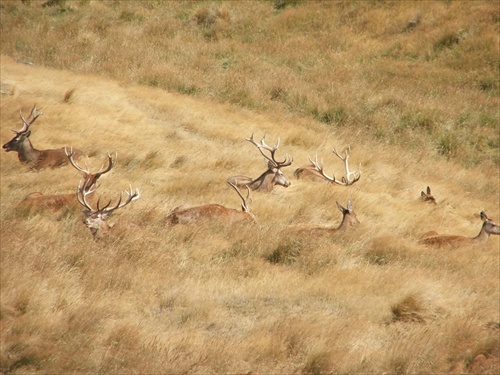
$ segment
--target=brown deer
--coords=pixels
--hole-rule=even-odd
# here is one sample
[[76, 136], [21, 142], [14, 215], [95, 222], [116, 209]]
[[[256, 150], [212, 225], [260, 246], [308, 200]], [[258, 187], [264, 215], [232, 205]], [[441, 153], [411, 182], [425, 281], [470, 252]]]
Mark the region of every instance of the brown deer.
[[[55, 212], [63, 209], [76, 210], [79, 206], [75, 193], [64, 194], [46, 195], [39, 192], [35, 192], [28, 195], [18, 204], [17, 209], [22, 212], [34, 213], [38, 212], [49, 211]], [[96, 189], [98, 179], [104, 174], [110, 171], [116, 162], [116, 155], [114, 161], [108, 152], [108, 162], [107, 166], [102, 165], [99, 171], [95, 173], [91, 173], [88, 169], [84, 169], [77, 164], [73, 157], [74, 153], [73, 149], [65, 149], [65, 153], [71, 165], [81, 173], [84, 180], [84, 185], [87, 191], [93, 191]]]
[[426, 192], [422, 191], [421, 192], [421, 200], [432, 204], [437, 204], [437, 202], [434, 196], [432, 195], [431, 190], [429, 186], [427, 186]]
[[[29, 139], [31, 132], [29, 128], [42, 113], [42, 112], [37, 109], [35, 103], [27, 120], [19, 113], [24, 126], [18, 131], [12, 130], [16, 135], [13, 139], [2, 146], [6, 152], [14, 151], [18, 153], [18, 158], [20, 162], [28, 166], [33, 170], [38, 170], [46, 168], [54, 168], [63, 166], [68, 164], [68, 159], [66, 156], [64, 148], [58, 149], [53, 149], [39, 150], [35, 149]], [[73, 152], [76, 160], [85, 154], [81, 151], [76, 149]]]
[[490, 234], [499, 235], [500, 233], [500, 227], [491, 220], [483, 210], [480, 214], [481, 219], [484, 221], [481, 230], [477, 236], [471, 238], [459, 235], [440, 235], [434, 231], [428, 232], [421, 236], [419, 243], [425, 245], [440, 247], [445, 246], [457, 246], [469, 244], [482, 243], [486, 242], [488, 239]]
[[166, 222], [170, 225], [181, 224], [198, 224], [217, 220], [225, 222], [229, 224], [240, 223], [255, 223], [255, 218], [249, 207], [249, 201], [250, 189], [247, 185], [246, 187], [248, 191], [245, 199], [236, 185], [230, 182], [227, 183], [233, 187], [242, 200], [241, 211], [223, 206], [218, 204], [210, 204], [188, 208], [180, 207], [175, 208], [166, 218]]
[[[238, 187], [243, 187], [248, 186], [250, 190], [269, 192], [273, 190], [274, 186], [279, 185], [285, 187], [290, 186], [290, 183], [286, 178], [281, 170], [281, 168], [292, 165], [293, 159], [287, 153], [283, 161], [277, 161], [275, 158], [275, 153], [279, 146], [280, 142], [279, 137], [275, 146], [273, 147], [268, 146], [265, 142], [265, 134], [260, 143], [258, 143], [254, 140], [253, 135], [245, 140], [250, 142], [257, 147], [260, 152], [268, 162], [268, 169], [256, 179], [244, 176], [233, 176], [227, 179], [228, 182], [237, 186]], [[270, 156], [266, 155], [263, 151], [268, 151]]]
[[353, 172], [349, 170], [349, 166], [350, 146], [345, 147], [345, 156], [340, 155], [334, 147], [333, 153], [338, 157], [344, 162], [346, 172], [346, 176], [339, 180], [336, 179], [335, 174], [331, 177], [325, 174], [322, 164], [321, 166], [318, 161], [317, 154], [315, 160], [313, 160], [309, 157], [311, 164], [300, 168], [296, 169], [294, 173], [295, 177], [299, 178], [303, 178], [320, 181], [325, 181], [339, 185], [346, 186], [352, 185], [360, 179], [361, 175], [360, 168]]
[[341, 224], [337, 227], [320, 227], [313, 225], [294, 225], [289, 228], [293, 230], [297, 230], [299, 233], [308, 234], [318, 235], [325, 234], [331, 234], [338, 233], [344, 231], [348, 229], [352, 226], [356, 226], [360, 223], [355, 212], [353, 210], [352, 202], [348, 201], [346, 209], [338, 202], [336, 202], [338, 208], [341, 212], [343, 216]]
[[84, 207], [83, 211], [86, 217], [83, 222], [90, 230], [93, 236], [94, 240], [98, 240], [109, 234], [114, 227], [109, 226], [106, 220], [115, 210], [125, 207], [133, 201], [140, 198], [139, 190], [132, 191], [132, 187], [130, 186], [129, 191], [125, 191], [127, 198], [123, 203], [121, 193], [118, 201], [116, 205], [111, 207], [111, 200], [101, 208], [100, 197], [97, 202], [97, 208], [95, 209], [89, 204], [86, 198], [92, 192], [85, 184], [80, 182], [77, 191], [77, 201]]

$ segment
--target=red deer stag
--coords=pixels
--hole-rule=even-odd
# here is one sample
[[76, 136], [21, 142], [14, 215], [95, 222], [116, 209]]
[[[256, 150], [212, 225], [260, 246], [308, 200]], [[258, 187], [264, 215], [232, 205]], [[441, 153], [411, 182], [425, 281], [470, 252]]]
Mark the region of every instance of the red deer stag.
[[359, 166], [356, 171], [353, 172], [349, 170], [349, 166], [350, 146], [345, 147], [345, 156], [340, 155], [334, 147], [333, 153], [343, 161], [345, 166], [346, 174], [347, 175], [340, 180], [337, 180], [334, 173], [332, 177], [328, 176], [324, 171], [323, 166], [318, 163], [317, 154], [314, 161], [310, 158], [311, 165], [299, 168], [295, 170], [294, 175], [298, 178], [304, 178], [312, 180], [326, 181], [340, 185], [345, 186], [351, 185], [358, 181], [361, 176]]
[[[253, 139], [253, 133], [251, 137], [246, 139], [257, 147], [260, 152], [268, 162], [268, 169], [256, 179], [244, 176], [235, 176], [228, 178], [228, 182], [237, 186], [240, 187], [248, 186], [251, 190], [267, 192], [271, 192], [276, 184], [285, 187], [290, 186], [290, 183], [282, 173], [281, 168], [292, 165], [293, 159], [287, 153], [283, 161], [277, 161], [275, 158], [275, 153], [278, 148], [281, 140], [278, 138], [277, 144], [273, 147], [268, 146], [265, 142], [265, 135], [259, 144]], [[269, 151], [270, 156], [265, 154], [264, 151]]]
[[346, 209], [338, 202], [336, 202], [338, 208], [341, 212], [343, 216], [341, 224], [337, 227], [332, 228], [330, 227], [320, 227], [313, 225], [296, 225], [289, 227], [294, 230], [298, 230], [300, 233], [317, 235], [326, 234], [332, 234], [344, 231], [353, 226], [360, 224], [356, 214], [353, 210], [352, 202], [348, 201]]
[[[75, 210], [79, 207], [78, 202], [74, 193], [67, 194], [45, 195], [39, 192], [35, 192], [28, 195], [18, 204], [17, 208], [22, 212], [34, 213], [38, 212], [49, 211], [55, 212], [64, 209]], [[103, 165], [99, 171], [95, 173], [91, 173], [88, 169], [84, 169], [77, 164], [73, 157], [74, 154], [73, 149], [64, 149], [70, 163], [81, 173], [84, 180], [84, 184], [86, 191], [94, 191], [96, 188], [98, 179], [104, 174], [110, 171], [116, 162], [116, 155], [114, 161], [108, 152], [108, 163], [106, 167]]]
[[487, 241], [490, 234], [499, 235], [500, 233], [500, 227], [491, 220], [483, 210], [480, 214], [481, 219], [484, 221], [481, 230], [477, 236], [471, 238], [459, 235], [440, 235], [433, 231], [425, 233], [418, 242], [421, 244], [439, 247], [444, 246], [456, 246], [479, 243], [483, 243]]
[[422, 191], [421, 192], [421, 200], [432, 204], [437, 204], [437, 202], [434, 196], [432, 195], [431, 190], [429, 186], [427, 186], [426, 192]]
[[122, 195], [120, 192], [120, 198], [115, 206], [111, 207], [111, 200], [103, 207], [100, 206], [100, 197], [97, 202], [97, 208], [93, 209], [85, 197], [90, 194], [88, 187], [85, 186], [85, 183], [80, 183], [77, 192], [77, 201], [84, 207], [83, 211], [86, 217], [83, 221], [85, 225], [89, 228], [93, 236], [94, 240], [98, 240], [109, 234], [114, 227], [109, 226], [106, 220], [115, 210], [125, 207], [131, 202], [140, 198], [139, 190], [132, 191], [132, 187], [130, 187], [129, 191], [125, 191], [128, 197], [123, 203], [122, 200]]
[[[29, 166], [33, 170], [39, 170], [45, 168], [54, 168], [63, 166], [68, 164], [68, 159], [65, 154], [64, 148], [58, 149], [54, 149], [38, 150], [34, 148], [29, 139], [31, 132], [29, 128], [42, 113], [34, 105], [27, 120], [19, 113], [24, 126], [18, 131], [12, 130], [16, 135], [12, 140], [3, 145], [3, 149], [7, 152], [14, 151], [18, 153], [18, 158], [20, 162]], [[82, 151], [74, 149], [74, 157], [77, 159], [85, 155]]]
[[250, 189], [247, 185], [246, 187], [248, 191], [245, 199], [235, 184], [228, 182], [229, 185], [233, 187], [242, 200], [241, 211], [235, 209], [227, 208], [218, 204], [210, 204], [188, 208], [180, 207], [174, 209], [166, 218], [167, 223], [171, 225], [180, 224], [195, 224], [210, 222], [216, 220], [226, 222], [230, 224], [237, 223], [255, 223], [255, 218], [249, 207], [249, 201]]

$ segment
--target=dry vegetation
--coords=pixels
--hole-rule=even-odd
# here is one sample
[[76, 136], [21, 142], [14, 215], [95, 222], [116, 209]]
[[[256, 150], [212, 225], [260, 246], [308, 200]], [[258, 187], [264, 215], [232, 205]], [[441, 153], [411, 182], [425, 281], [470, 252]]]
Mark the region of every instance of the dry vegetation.
[[[53, 194], [75, 192], [80, 176], [72, 166], [35, 173], [20, 165], [15, 154], [1, 152], [0, 194], [1, 250], [0, 371], [5, 374], [118, 373], [310, 374], [371, 373], [406, 374], [447, 373], [498, 373], [500, 366], [500, 235], [480, 246], [434, 249], [416, 244], [420, 234], [428, 231], [475, 236], [481, 228], [480, 211], [485, 210], [497, 223], [500, 219], [499, 178], [499, 4], [486, 1], [464, 2], [307, 2], [303, 1], [209, 2], [28, 1], [1, 2], [1, 144], [11, 140], [11, 129], [20, 129], [19, 110], [26, 112], [36, 103], [44, 112], [32, 128], [31, 140], [36, 148], [74, 146], [89, 153], [88, 168], [97, 171], [109, 151], [119, 153], [114, 169], [101, 178], [98, 193], [114, 199], [131, 184], [141, 190], [141, 197], [108, 219], [117, 226], [111, 235], [97, 242], [82, 223], [83, 213], [73, 211], [30, 213], [14, 209], [29, 192]], [[257, 139], [266, 133], [270, 145], [280, 136], [279, 159], [289, 152], [295, 164], [282, 170], [293, 184], [267, 193], [252, 193], [256, 225], [166, 226], [164, 218], [174, 207], [217, 203], [237, 209], [242, 201], [224, 181], [233, 174], [257, 177], [267, 167], [255, 147], [243, 140], [254, 132]], [[295, 179], [292, 172], [317, 152], [328, 172], [342, 173], [342, 166], [330, 150], [351, 144], [351, 164], [361, 163], [361, 180], [348, 188]], [[335, 201], [344, 205], [351, 199], [361, 225], [344, 232], [320, 238], [294, 234], [288, 227], [303, 223], [337, 226], [342, 218]], [[419, 193], [430, 185], [438, 205], [421, 202]]]

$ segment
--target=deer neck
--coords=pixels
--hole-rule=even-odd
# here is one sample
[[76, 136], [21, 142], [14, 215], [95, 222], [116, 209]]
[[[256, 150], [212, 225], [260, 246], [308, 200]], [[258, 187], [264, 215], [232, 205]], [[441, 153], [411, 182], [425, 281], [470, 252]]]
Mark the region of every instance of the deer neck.
[[98, 228], [90, 228], [92, 234], [95, 240], [97, 241], [105, 237], [110, 233], [111, 227], [104, 221], [100, 223]]
[[27, 138], [25, 138], [23, 142], [19, 145], [18, 156], [20, 162], [25, 163], [32, 163], [39, 159], [38, 158], [40, 153], [40, 151], [35, 149], [32, 145], [31, 141]]
[[337, 231], [342, 231], [346, 230], [349, 225], [349, 223], [346, 217], [348, 216], [344, 214], [343, 219], [340, 225], [336, 230]]
[[471, 240], [480, 242], [484, 242], [488, 240], [489, 236], [489, 234], [486, 228], [487, 223], [485, 222], [482, 227], [481, 230], [477, 236], [471, 239]]
[[273, 180], [275, 172], [271, 170], [267, 170], [256, 179], [249, 183], [248, 185], [251, 190], [258, 190], [268, 192], [272, 190], [273, 188]]

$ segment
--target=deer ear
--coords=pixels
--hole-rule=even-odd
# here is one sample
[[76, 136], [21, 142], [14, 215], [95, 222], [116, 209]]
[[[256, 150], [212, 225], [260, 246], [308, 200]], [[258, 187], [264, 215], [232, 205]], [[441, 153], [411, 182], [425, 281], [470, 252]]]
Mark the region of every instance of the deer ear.
[[343, 213], [345, 213], [343, 212], [347, 210], [338, 202], [336, 202], [338, 209]]
[[25, 134], [26, 137], [29, 137], [31, 133], [30, 129], [29, 132], [28, 130]]
[[421, 197], [425, 197], [426, 195], [423, 190], [422, 192], [421, 190]]
[[431, 195], [431, 190], [429, 186], [427, 186], [427, 194], [430, 195]]
[[348, 213], [352, 213], [353, 209], [351, 200], [350, 202], [349, 200], [347, 204], [347, 210], [350, 212]]
[[484, 211], [481, 211], [480, 216], [480, 218], [484, 221], [488, 221], [490, 220], [487, 215]]

